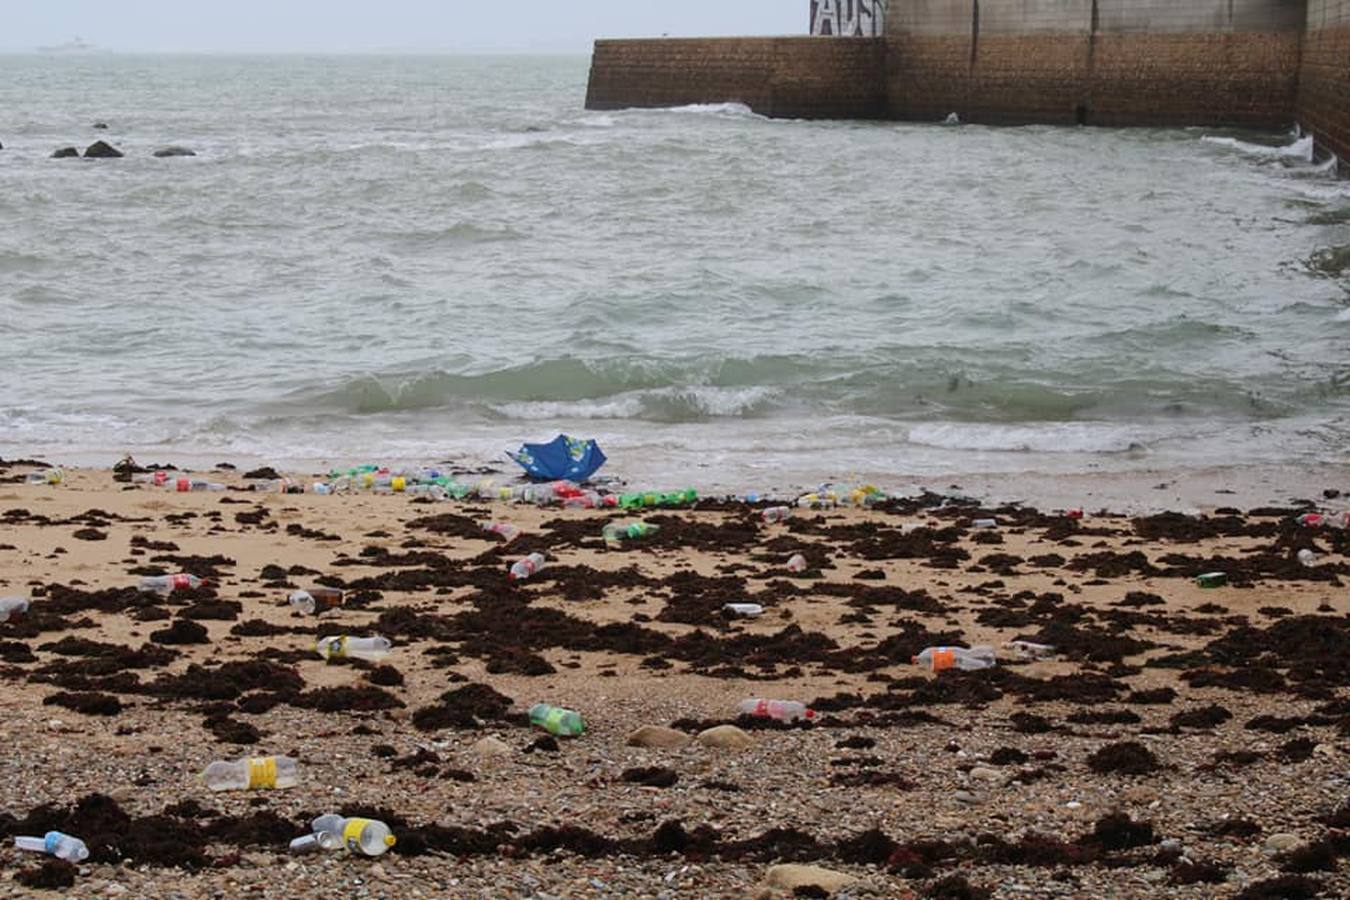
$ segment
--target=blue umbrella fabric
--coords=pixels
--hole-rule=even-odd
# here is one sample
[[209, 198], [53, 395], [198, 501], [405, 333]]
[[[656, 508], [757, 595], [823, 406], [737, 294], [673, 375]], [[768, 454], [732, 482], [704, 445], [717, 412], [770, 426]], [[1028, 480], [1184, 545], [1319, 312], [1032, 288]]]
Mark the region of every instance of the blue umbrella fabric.
[[524, 443], [515, 454], [508, 451], [507, 455], [524, 468], [529, 477], [538, 480], [557, 480], [564, 479], [577, 482], [585, 481], [606, 462], [606, 457], [594, 439], [582, 440], [560, 434], [550, 442], [541, 444]]

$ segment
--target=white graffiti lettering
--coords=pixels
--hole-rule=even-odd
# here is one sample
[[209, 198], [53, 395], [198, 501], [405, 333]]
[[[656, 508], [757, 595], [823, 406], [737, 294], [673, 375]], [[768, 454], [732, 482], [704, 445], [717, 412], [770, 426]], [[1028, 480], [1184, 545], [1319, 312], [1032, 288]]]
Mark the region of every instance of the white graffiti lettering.
[[883, 35], [887, 0], [810, 0], [810, 34], [828, 36], [876, 37]]

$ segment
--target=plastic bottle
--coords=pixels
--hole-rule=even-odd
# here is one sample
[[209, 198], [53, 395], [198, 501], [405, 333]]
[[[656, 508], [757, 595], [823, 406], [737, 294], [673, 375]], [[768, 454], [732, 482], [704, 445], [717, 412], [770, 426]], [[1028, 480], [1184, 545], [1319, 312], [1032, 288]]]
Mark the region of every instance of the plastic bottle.
[[736, 617], [754, 618], [763, 614], [763, 605], [751, 603], [725, 603], [722, 608], [725, 615]]
[[[382, 855], [395, 845], [396, 839], [386, 824], [378, 820], [363, 818], [345, 818], [332, 813], [317, 818], [312, 822], [313, 838], [321, 849], [336, 849], [344, 846], [351, 852], [371, 856]], [[292, 843], [293, 850], [297, 842]]]
[[978, 528], [992, 528], [997, 527], [997, 523], [996, 519], [990, 518], [980, 518], [971, 521], [971, 527]]
[[1203, 589], [1213, 589], [1221, 587], [1227, 583], [1227, 573], [1216, 571], [1201, 574], [1196, 576], [1196, 582], [1197, 586]]
[[984, 645], [969, 648], [953, 647], [928, 647], [910, 660], [914, 664], [924, 666], [934, 672], [938, 672], [952, 668], [958, 668], [964, 670], [978, 670], [993, 667], [996, 663], [994, 647]]
[[16, 836], [14, 846], [21, 850], [44, 853], [72, 863], [80, 863], [89, 857], [89, 851], [82, 840], [58, 831], [48, 831], [44, 837]]
[[764, 509], [760, 515], [761, 521], [767, 524], [771, 524], [784, 521], [790, 517], [792, 513], [791, 508], [786, 506], [775, 506]]
[[787, 571], [794, 573], [799, 573], [807, 570], [807, 560], [802, 554], [798, 553], [789, 558], [786, 564]]
[[171, 474], [166, 470], [157, 470], [157, 471], [141, 473], [133, 473], [131, 477], [131, 482], [138, 484], [149, 484], [155, 486], [163, 486], [168, 480]]
[[315, 645], [316, 652], [326, 660], [338, 658], [358, 659], [375, 662], [383, 660], [389, 656], [392, 645], [388, 639], [381, 636], [362, 637], [340, 636], [331, 636], [318, 639]]
[[827, 509], [838, 506], [838, 497], [832, 492], [818, 493], [812, 492], [798, 498], [797, 503], [798, 508]]
[[448, 493], [444, 487], [438, 484], [432, 483], [415, 483], [406, 485], [404, 492], [410, 495], [426, 497], [435, 500], [442, 500], [447, 499]]
[[1297, 559], [1304, 567], [1312, 567], [1316, 565], [1317, 557], [1315, 553], [1310, 548], [1302, 548], [1297, 553]]
[[656, 525], [640, 521], [627, 523], [610, 523], [604, 526], [602, 534], [606, 544], [615, 545], [628, 540], [636, 540], [646, 538], [659, 532], [660, 528]]
[[334, 483], [322, 482], [314, 482], [311, 486], [311, 492], [317, 495], [331, 495], [337, 492]]
[[787, 722], [802, 720], [810, 721], [816, 716], [815, 712], [799, 701], [791, 701], [751, 698], [740, 701], [737, 708], [738, 714]]
[[544, 703], [537, 703], [530, 708], [528, 712], [530, 723], [543, 729], [554, 735], [571, 737], [582, 734], [585, 730], [584, 721], [578, 712]]
[[226, 484], [212, 482], [199, 478], [179, 477], [166, 482], [167, 487], [176, 492], [201, 492], [206, 491], [219, 492], [227, 490]]
[[167, 595], [178, 589], [194, 589], [202, 586], [206, 581], [194, 575], [183, 573], [178, 574], [159, 576], [146, 576], [141, 579], [139, 589], [144, 592], [150, 592]]
[[306, 615], [311, 615], [338, 607], [342, 604], [344, 592], [339, 589], [324, 587], [314, 587], [308, 590], [298, 590], [291, 593], [287, 600], [293, 608]]
[[535, 552], [519, 560], [512, 565], [508, 574], [508, 579], [513, 582], [527, 579], [538, 573], [546, 564], [546, 557], [541, 553]]
[[1028, 641], [1015, 640], [1005, 642], [1004, 647], [1009, 650], [1020, 659], [1031, 660], [1047, 659], [1055, 655], [1055, 648], [1050, 645]]
[[62, 470], [58, 468], [49, 468], [37, 472], [29, 473], [25, 478], [25, 483], [30, 484], [43, 484], [54, 485], [59, 484], [65, 479]]
[[0, 598], [0, 623], [19, 618], [26, 614], [30, 606], [29, 598], [17, 596]]
[[1299, 525], [1306, 527], [1320, 527], [1326, 523], [1326, 516], [1321, 513], [1312, 512], [1300, 515], [1296, 520]]
[[508, 542], [514, 539], [520, 533], [520, 529], [513, 524], [502, 522], [485, 523], [482, 527], [484, 531], [499, 535]]
[[283, 756], [247, 757], [236, 760], [213, 761], [203, 772], [202, 776], [208, 788], [215, 791], [274, 789], [292, 788], [298, 784], [298, 763], [294, 758]]

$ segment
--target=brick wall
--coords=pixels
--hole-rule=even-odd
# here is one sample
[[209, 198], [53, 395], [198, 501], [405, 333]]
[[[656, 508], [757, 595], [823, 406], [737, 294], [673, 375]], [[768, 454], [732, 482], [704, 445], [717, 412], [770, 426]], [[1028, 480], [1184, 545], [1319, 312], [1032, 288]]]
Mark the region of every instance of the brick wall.
[[926, 0], [896, 0], [888, 18], [887, 94], [890, 113], [898, 118], [935, 119], [956, 111], [966, 121], [1005, 123], [1030, 122], [1123, 125], [1221, 124], [1280, 126], [1292, 124], [1299, 72], [1299, 49], [1304, 0]]
[[885, 116], [884, 44], [880, 39], [825, 37], [600, 40], [595, 42], [586, 102], [587, 109], [672, 106], [738, 101], [767, 116], [801, 118], [880, 118]]
[[1312, 133], [1320, 146], [1337, 154], [1343, 166], [1350, 167], [1350, 0], [1308, 0], [1307, 31], [1303, 40], [1302, 63], [1298, 109], [1298, 121]]

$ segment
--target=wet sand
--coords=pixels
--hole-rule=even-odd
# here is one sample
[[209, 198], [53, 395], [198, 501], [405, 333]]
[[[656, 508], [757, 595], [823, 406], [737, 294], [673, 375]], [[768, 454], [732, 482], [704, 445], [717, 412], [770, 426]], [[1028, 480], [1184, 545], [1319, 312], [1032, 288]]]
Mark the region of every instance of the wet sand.
[[[853, 879], [850, 896], [1345, 896], [1350, 845], [1350, 621], [1344, 613], [1350, 532], [1299, 527], [1303, 505], [1220, 507], [1199, 518], [1174, 513], [1135, 517], [1091, 510], [1086, 518], [918, 495], [871, 510], [798, 511], [786, 524], [765, 525], [744, 505], [715, 503], [636, 515], [373, 496], [182, 494], [114, 482], [111, 471], [79, 470], [57, 487], [0, 482], [0, 595], [32, 595], [29, 615], [0, 625], [5, 797], [0, 817], [7, 836], [61, 828], [86, 839], [93, 855], [76, 871], [6, 847], [0, 852], [18, 894], [44, 884], [109, 895], [172, 896], [343, 894], [358, 896], [754, 896], [780, 863], [817, 864]], [[392, 826], [399, 843], [378, 861], [337, 853], [291, 858], [285, 848], [315, 814], [373, 812]], [[210, 793], [197, 775], [210, 760], [271, 752], [300, 758], [301, 785], [281, 792]], [[994, 670], [929, 674], [908, 662], [925, 645], [994, 644], [1001, 658]], [[730, 722], [747, 731], [749, 747], [629, 747], [628, 735], [647, 724], [691, 735]], [[316, 636], [377, 633], [395, 642], [385, 664], [326, 663], [312, 651]], [[736, 702], [747, 697], [803, 699], [818, 712], [811, 726], [735, 719]], [[581, 710], [588, 733], [555, 741], [528, 727], [523, 710], [541, 700]], [[296, 614], [284, 602], [290, 590], [318, 583], [347, 589], [345, 607], [316, 617]], [[209, 578], [209, 586], [161, 598], [134, 590], [140, 575], [182, 571]], [[638, 517], [663, 527], [654, 537], [614, 551], [599, 538], [605, 521]], [[533, 550], [549, 554], [550, 567], [518, 586], [504, 578], [508, 563]], [[1053, 659], [1018, 662], [1003, 647], [1014, 638], [1055, 645]], [[509, 545], [478, 527], [489, 519], [515, 522], [523, 533]], [[725, 602], [762, 603], [762, 618], [726, 620]], [[1226, 586], [1203, 590], [1194, 575], [1225, 571]], [[806, 573], [784, 570], [792, 553], [807, 557]], [[211, 476], [239, 486], [237, 471]]]

